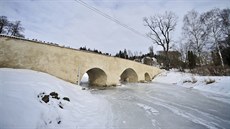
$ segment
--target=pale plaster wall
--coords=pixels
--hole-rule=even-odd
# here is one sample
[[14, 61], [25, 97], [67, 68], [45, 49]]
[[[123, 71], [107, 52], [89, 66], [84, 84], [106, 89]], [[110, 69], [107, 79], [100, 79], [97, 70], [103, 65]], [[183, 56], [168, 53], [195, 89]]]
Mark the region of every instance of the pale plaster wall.
[[43, 72], [50, 74], [67, 81], [74, 83], [76, 83], [78, 79], [78, 68], [80, 68], [80, 79], [83, 75], [83, 74], [92, 68], [100, 68], [106, 73], [107, 77], [106, 85], [114, 85], [119, 83], [120, 76], [124, 70], [128, 68], [132, 68], [136, 72], [138, 76], [138, 81], [145, 80], [145, 73], [149, 74], [151, 78], [158, 74], [161, 70], [155, 67], [150, 66], [146, 65], [136, 62], [119, 58], [102, 55], [83, 51], [75, 50], [68, 48], [61, 47], [32, 41], [20, 39], [4, 36], [0, 36], [0, 67], [21, 68], [26, 69], [30, 69]]

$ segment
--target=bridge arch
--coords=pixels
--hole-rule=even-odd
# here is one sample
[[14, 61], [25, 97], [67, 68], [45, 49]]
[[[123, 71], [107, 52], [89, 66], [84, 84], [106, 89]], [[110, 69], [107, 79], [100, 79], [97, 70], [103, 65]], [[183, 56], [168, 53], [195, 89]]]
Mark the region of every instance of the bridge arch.
[[131, 68], [129, 68], [125, 69], [121, 74], [120, 77], [120, 81], [123, 82], [132, 82], [130, 83], [134, 82], [137, 82], [138, 81], [138, 77], [136, 72]]
[[87, 73], [88, 75], [88, 82], [90, 86], [106, 86], [107, 80], [107, 76], [105, 72], [103, 72], [105, 71], [99, 68], [92, 68], [88, 70], [84, 73]]
[[150, 75], [146, 72], [144, 75], [145, 77], [145, 81], [146, 81], [150, 82], [151, 80], [151, 79]]

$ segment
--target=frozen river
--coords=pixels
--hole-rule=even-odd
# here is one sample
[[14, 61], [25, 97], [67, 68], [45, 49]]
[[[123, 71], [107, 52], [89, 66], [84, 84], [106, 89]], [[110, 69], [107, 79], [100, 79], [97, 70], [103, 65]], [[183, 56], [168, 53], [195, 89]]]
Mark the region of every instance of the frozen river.
[[97, 95], [104, 96], [109, 102], [111, 106], [113, 123], [113, 128], [134, 129], [148, 129], [152, 128], [157, 129], [204, 129], [208, 128], [213, 129], [224, 129], [230, 128], [230, 103], [229, 105], [230, 98], [223, 96], [199, 91], [174, 85], [165, 84], [154, 82], [153, 83], [133, 84], [129, 84], [125, 86], [104, 90], [99, 90], [91, 91], [92, 94]]

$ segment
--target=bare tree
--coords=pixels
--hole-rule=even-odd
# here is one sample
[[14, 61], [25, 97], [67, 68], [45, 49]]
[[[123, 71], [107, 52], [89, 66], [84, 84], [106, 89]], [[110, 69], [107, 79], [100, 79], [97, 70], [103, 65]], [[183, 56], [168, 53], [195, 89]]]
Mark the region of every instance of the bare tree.
[[[222, 56], [220, 46], [220, 42], [224, 40], [227, 35], [228, 37], [229, 31], [229, 25], [227, 26], [225, 25], [230, 24], [229, 21], [230, 10], [228, 15], [227, 13], [222, 13], [222, 10], [216, 8], [202, 14], [201, 17], [202, 22], [206, 25], [206, 31], [208, 32], [209, 36], [209, 41], [213, 44], [211, 45], [215, 47], [218, 52], [219, 57], [221, 62], [221, 66], [225, 67], [224, 66], [223, 58]], [[228, 21], [228, 22], [226, 21], [227, 19]], [[221, 15], [224, 14], [226, 15]], [[229, 17], [226, 17], [227, 16]]]
[[179, 45], [175, 46], [174, 50], [177, 51], [181, 53], [180, 60], [184, 62], [186, 62], [187, 57], [188, 53], [188, 52], [190, 49], [190, 48], [189, 44], [185, 43], [186, 42], [182, 39], [181, 38], [178, 42], [177, 40], [177, 44]]
[[184, 24], [182, 30], [183, 28], [183, 35], [186, 41], [189, 45], [192, 50], [193, 51], [197, 54], [199, 61], [198, 59], [200, 66], [202, 63], [202, 57], [201, 57], [203, 49], [206, 44], [207, 34], [205, 30], [205, 26], [201, 23], [200, 16], [195, 10], [191, 10], [193, 11], [190, 11], [185, 15], [183, 20]]
[[228, 8], [224, 9], [220, 12], [221, 21], [223, 30], [223, 32], [226, 36], [226, 39], [229, 35], [230, 37], [230, 9]]
[[12, 29], [14, 25], [12, 22], [9, 22], [7, 26], [6, 27], [6, 34], [9, 35], [10, 35], [10, 34], [12, 31]]
[[9, 21], [8, 20], [6, 16], [0, 16], [0, 34], [4, 34], [18, 37], [23, 37], [24, 39], [24, 35], [21, 33], [25, 30], [24, 29], [21, 24], [21, 21], [17, 21], [13, 22]]
[[128, 50], [127, 55], [128, 53], [128, 57], [133, 57], [133, 54], [131, 50]]
[[12, 35], [10, 36], [24, 37], [24, 35], [20, 33], [24, 31], [24, 28], [22, 26], [20, 21], [16, 21], [9, 26], [7, 27], [9, 27], [8, 30], [8, 34]]
[[5, 29], [7, 26], [9, 22], [6, 16], [0, 16], [0, 34], [1, 34], [5, 33]]
[[176, 13], [170, 12], [165, 12], [164, 14], [160, 14], [149, 17], [149, 18], [146, 17], [142, 20], [144, 20], [144, 25], [148, 27], [150, 30], [150, 31], [147, 35], [151, 40], [152, 38], [153, 43], [154, 43], [162, 47], [166, 57], [166, 68], [170, 67], [169, 66], [169, 62], [168, 53], [170, 47], [171, 39], [171, 32], [175, 30], [175, 27], [177, 23], [177, 19], [178, 17], [174, 14]]

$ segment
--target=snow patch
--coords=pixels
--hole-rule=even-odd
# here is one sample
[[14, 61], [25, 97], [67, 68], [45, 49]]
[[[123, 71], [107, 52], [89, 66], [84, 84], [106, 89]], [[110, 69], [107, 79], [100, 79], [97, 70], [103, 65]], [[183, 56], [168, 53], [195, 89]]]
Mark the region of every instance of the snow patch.
[[225, 95], [226, 96], [230, 96], [230, 77], [228, 76], [202, 76], [196, 75], [189, 73], [178, 72], [174, 70], [170, 71], [165, 71], [157, 76], [154, 80], [156, 82], [168, 84], [172, 84], [189, 88], [193, 88], [202, 91], [211, 92], [217, 94]]
[[[39, 129], [56, 128], [54, 129], [73, 128], [102, 128], [107, 129], [108, 127], [112, 127], [112, 116], [110, 103], [102, 96], [90, 93], [90, 92], [81, 90], [81, 87], [61, 80], [45, 73], [30, 70], [16, 69], [1, 68], [0, 72], [0, 123], [1, 129], [15, 129], [20, 128]], [[49, 97], [50, 99], [49, 103], [41, 102], [41, 98], [37, 97], [43, 92], [47, 94], [52, 92], [56, 92], [60, 96], [60, 100]], [[68, 96], [70, 102], [63, 100], [62, 97], [66, 97], [64, 96]], [[63, 108], [60, 108], [60, 101], [61, 103]]]

